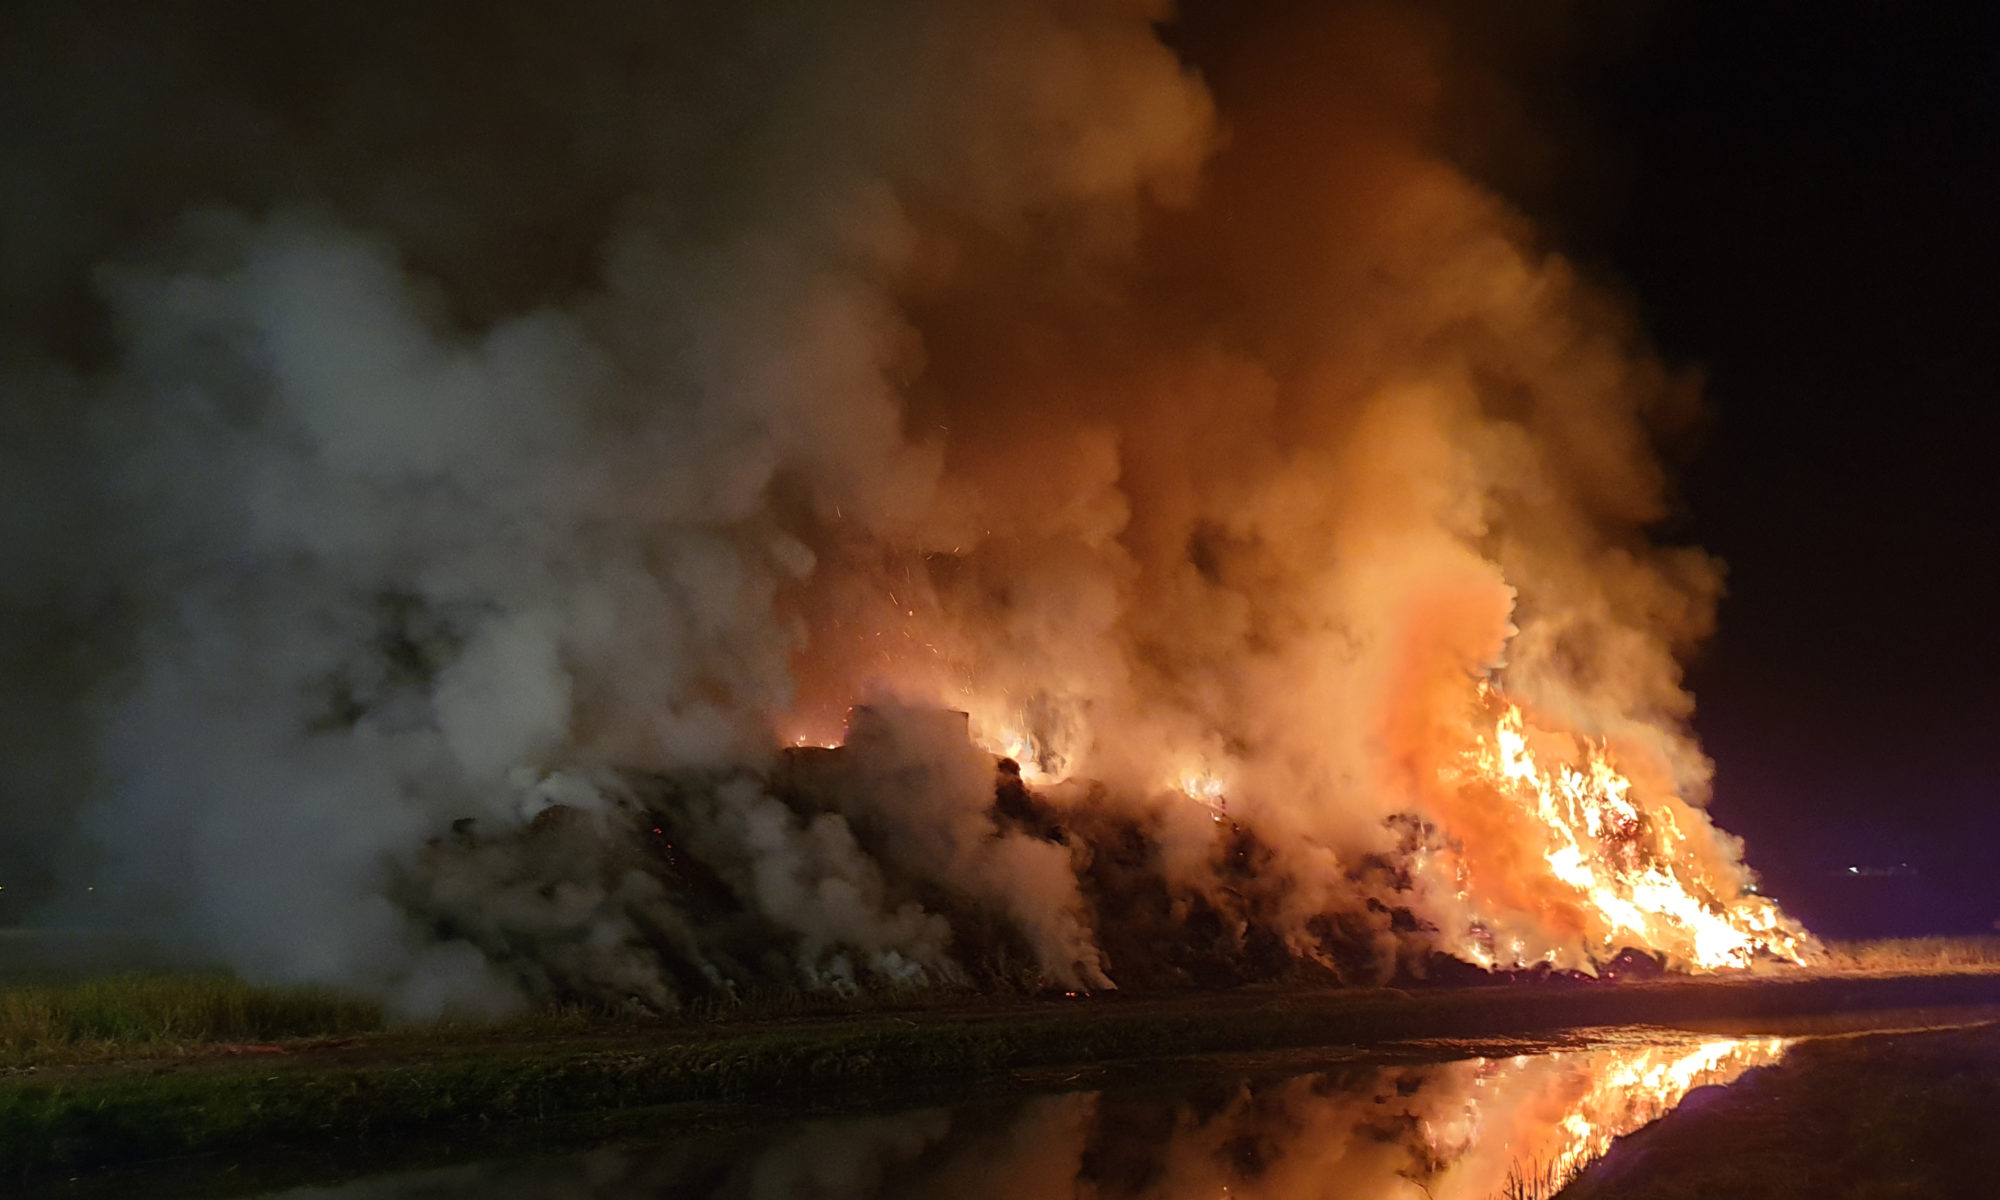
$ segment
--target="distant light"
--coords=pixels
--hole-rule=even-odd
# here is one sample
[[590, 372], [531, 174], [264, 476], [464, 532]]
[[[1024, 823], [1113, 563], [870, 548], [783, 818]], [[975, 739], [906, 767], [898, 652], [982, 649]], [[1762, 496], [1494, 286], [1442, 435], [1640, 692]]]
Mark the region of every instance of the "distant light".
[[1858, 875], [1860, 872], [1860, 867], [1851, 864], [1848, 869], [1849, 873]]

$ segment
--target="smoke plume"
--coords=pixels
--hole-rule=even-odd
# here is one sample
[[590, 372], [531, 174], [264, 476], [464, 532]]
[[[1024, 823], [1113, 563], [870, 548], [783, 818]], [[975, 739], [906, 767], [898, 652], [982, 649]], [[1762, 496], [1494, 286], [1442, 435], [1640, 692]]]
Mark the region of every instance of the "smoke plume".
[[1476, 942], [1492, 960], [1585, 965], [1609, 944], [1517, 867], [1521, 833], [1450, 776], [1488, 680], [1558, 735], [1600, 748], [1674, 826], [1722, 906], [1748, 878], [1700, 807], [1708, 783], [1677, 661], [1709, 628], [1720, 571], [1701, 551], [1648, 543], [1667, 502], [1652, 438], [1689, 414], [1688, 387], [1654, 360], [1627, 314], [1443, 150], [1458, 50], [1438, 14], [1316, 5], [1178, 48], [1164, 0], [571, 5], [341, 6], [311, 11], [189, 0], [170, 4], [31, 7], [3, 34], [7, 221], [0, 223], [0, 478], [5, 479], [3, 872], [44, 920], [137, 927], [259, 979], [339, 981], [418, 1014], [566, 993], [666, 1009], [702, 992], [1014, 982], [1082, 989], [1316, 968], [1378, 978]]

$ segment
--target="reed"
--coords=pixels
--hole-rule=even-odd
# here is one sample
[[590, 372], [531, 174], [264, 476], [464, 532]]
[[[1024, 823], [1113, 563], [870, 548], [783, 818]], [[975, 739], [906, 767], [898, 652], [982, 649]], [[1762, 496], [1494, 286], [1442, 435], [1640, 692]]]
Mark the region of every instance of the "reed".
[[122, 975], [74, 982], [0, 988], [0, 1057], [14, 1061], [59, 1057], [88, 1057], [95, 1051], [122, 1056], [154, 1050], [168, 1051], [202, 1043], [258, 1043], [289, 1039], [350, 1035], [382, 1029], [384, 1013], [375, 1004], [320, 987], [262, 988], [225, 975]]
[[1824, 970], [1841, 973], [1911, 975], [2000, 971], [2000, 936], [1969, 936], [1961, 937], [1925, 937], [1828, 943], [1825, 957], [1817, 966]]

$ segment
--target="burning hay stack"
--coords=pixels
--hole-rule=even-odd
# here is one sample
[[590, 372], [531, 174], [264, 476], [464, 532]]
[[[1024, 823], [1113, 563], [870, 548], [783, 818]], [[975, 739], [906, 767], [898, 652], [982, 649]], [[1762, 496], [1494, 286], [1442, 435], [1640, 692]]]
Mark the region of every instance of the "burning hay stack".
[[[1756, 959], [1796, 960], [1808, 944], [1765, 900], [1663, 893], [1676, 867], [1638, 833], [1644, 822], [1615, 785], [1588, 795], [1573, 774], [1559, 777], [1553, 793], [1571, 804], [1608, 804], [1628, 815], [1595, 858], [1625, 864], [1632, 883], [1583, 877], [1581, 842], [1594, 817], [1560, 829], [1546, 872], [1571, 888], [1579, 933], [1595, 920], [1603, 931], [1568, 958], [1507, 956], [1487, 923], [1440, 927], [1432, 890], [1463, 880], [1469, 854], [1446, 830], [1413, 813], [1390, 819], [1393, 840], [1346, 871], [1342, 904], [1298, 921], [1283, 857], [1213, 797], [1171, 792], [1136, 803], [1087, 780], [1029, 786], [1019, 763], [976, 747], [963, 711], [867, 706], [854, 709], [843, 745], [786, 747], [762, 770], [549, 774], [528, 789], [518, 823], [488, 837], [469, 819], [429, 845], [402, 898], [442, 939], [470, 941], [533, 996], [662, 1010], [701, 1000], [798, 989], [838, 993], [935, 987], [1036, 992], [1213, 987], [1280, 981], [1332, 984], [1414, 982], [1450, 963], [1608, 974], [1746, 966]], [[896, 797], [926, 799], [955, 784], [966, 803], [950, 826], [914, 825]], [[1516, 759], [1471, 785], [1488, 804], [1529, 775]], [[1171, 809], [1199, 804], [1201, 838], [1191, 861]], [[1515, 819], [1551, 820], [1538, 794]], [[1650, 957], [1641, 951], [1662, 945], [1687, 947]], [[1498, 728], [1520, 731], [1517, 709]]]
[[258, 980], [338, 982], [415, 1015], [580, 994], [655, 1008], [772, 984], [837, 990], [936, 984], [1096, 989], [1282, 978], [1392, 979], [1439, 955], [1490, 966], [1587, 970], [1632, 945], [1694, 970], [1809, 952], [1702, 808], [1710, 785], [1679, 663], [1710, 632], [1722, 571], [1702, 550], [1654, 541], [1673, 496], [1653, 447], [1697, 418], [1693, 381], [1657, 362], [1628, 312], [1465, 165], [1464, 117], [1490, 110], [1490, 75], [1445, 22], [1378, 5], [1299, 5], [1194, 38], [1155, 0], [677, 6], [593, 0], [562, 17], [510, 0], [449, 21], [412, 5], [266, 6], [194, 0], [202, 20], [130, 3], [121, 22], [54, 5], [13, 22], [7, 110], [29, 112], [0, 263], [0, 475], [23, 494], [0, 605], [0, 709], [18, 718], [0, 784], [0, 871], [42, 920], [136, 929]]

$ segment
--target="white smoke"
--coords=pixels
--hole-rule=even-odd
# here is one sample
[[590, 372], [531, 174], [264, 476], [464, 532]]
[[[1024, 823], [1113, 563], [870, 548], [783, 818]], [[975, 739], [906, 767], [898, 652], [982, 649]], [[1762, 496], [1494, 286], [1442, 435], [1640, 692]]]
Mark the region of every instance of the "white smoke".
[[[441, 827], [466, 816], [495, 827], [518, 817], [510, 771], [567, 762], [668, 766], [735, 761], [761, 752], [790, 697], [789, 660], [804, 634], [776, 603], [815, 567], [785, 506], [869, 536], [907, 526], [928, 506], [942, 463], [937, 437], [905, 435], [900, 389], [922, 354], [897, 292], [931, 254], [905, 208], [1000, 233], [1049, 216], [1124, 235], [1143, 192], [1183, 187], [1207, 137], [1206, 98], [1151, 35], [1147, 6], [890, 4], [844, 9], [770, 3], [731, 17], [608, 3], [577, 11], [550, 42], [527, 8], [493, 13], [469, 49], [403, 18], [319, 30], [351, 56], [352, 87], [273, 95], [264, 62], [233, 70], [193, 33], [169, 35], [160, 71], [105, 104], [170, 112], [240, 153], [277, 152], [266, 176], [238, 166], [181, 189], [134, 145], [102, 144], [92, 166], [172, 231], [116, 241], [99, 212], [33, 214], [90, 240], [69, 258], [94, 276], [115, 346], [82, 389], [32, 356], [8, 411], [77, 404], [120, 611], [104, 629], [134, 652], [95, 684], [97, 782], [48, 797], [9, 794], [10, 808], [77, 802], [102, 887], [93, 900], [263, 978], [329, 978], [366, 986], [415, 1011], [449, 1000], [489, 1007], [510, 990], [485, 963], [508, 938], [575, 946], [537, 969], [591, 977], [653, 1001], [664, 985], [622, 956], [629, 910], [661, 907], [639, 874], [539, 901], [521, 867], [457, 858], [430, 887], [479, 891], [446, 909], [490, 928], [440, 939], [388, 899]], [[910, 904], [884, 910], [880, 879], [831, 815], [806, 824], [734, 786], [718, 791], [710, 836], [739, 844], [763, 915], [802, 936], [801, 968], [840, 977], [852, 952], [893, 978], [948, 971], [941, 920]], [[521, 238], [540, 221], [593, 244], [598, 269], [517, 288], [481, 259], [536, 254]], [[143, 51], [51, 18], [15, 35], [57, 58]], [[17, 562], [50, 578], [88, 574], [29, 519], [9, 539], [47, 560]], [[21, 184], [56, 196], [81, 185], [76, 163], [40, 161]], [[490, 124], [469, 113], [456, 90], [468, 74], [499, 85]], [[400, 33], [458, 59], [403, 76]], [[8, 281], [28, 301], [70, 283], [15, 270]], [[458, 143], [370, 127], [394, 111]], [[271, 118], [289, 109], [319, 122], [288, 144]], [[543, 64], [508, 77], [505, 48], [533, 44]], [[575, 220], [612, 178], [626, 183], [594, 223]], [[599, 60], [637, 47], [633, 79], [607, 78]], [[174, 213], [206, 185], [235, 202]], [[8, 791], [52, 784], [24, 770]], [[8, 512], [47, 502], [39, 485]]]

